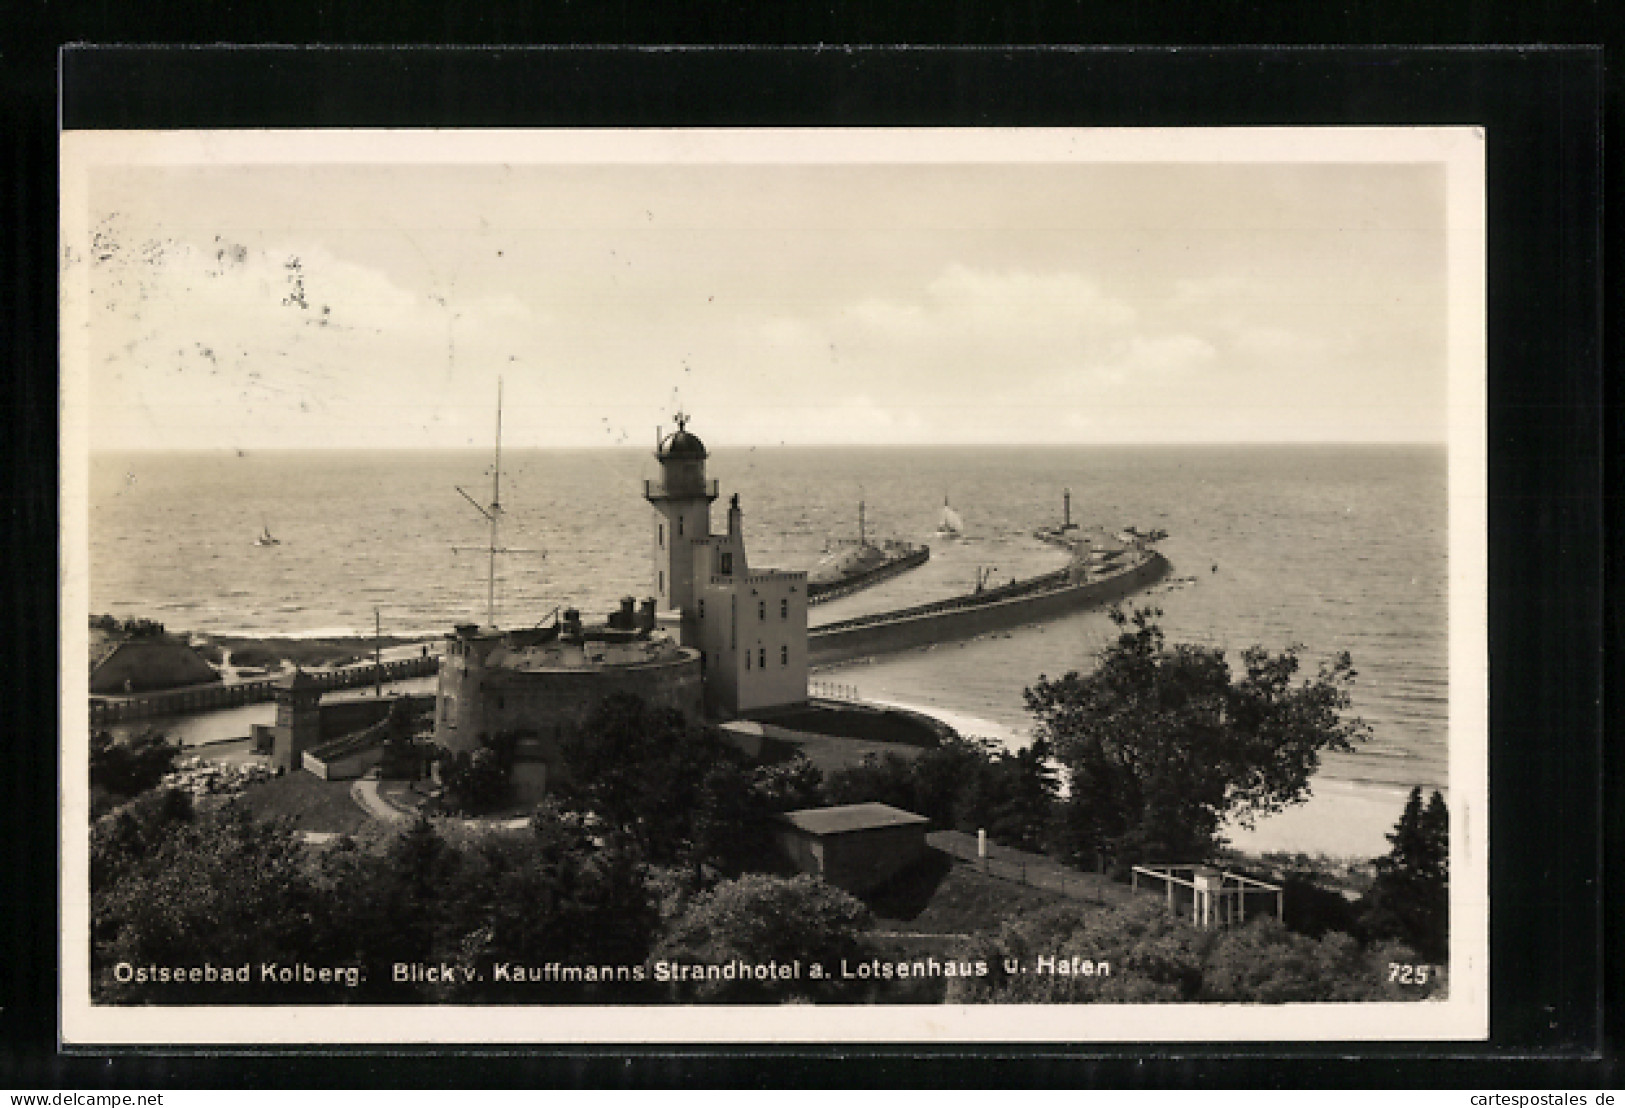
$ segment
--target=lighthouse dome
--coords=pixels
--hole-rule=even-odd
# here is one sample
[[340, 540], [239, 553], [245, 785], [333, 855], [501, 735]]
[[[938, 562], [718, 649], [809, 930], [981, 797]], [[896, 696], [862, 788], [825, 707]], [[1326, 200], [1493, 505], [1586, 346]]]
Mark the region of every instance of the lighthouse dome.
[[659, 455], [664, 458], [676, 458], [705, 459], [708, 455], [704, 444], [700, 438], [686, 430], [686, 417], [678, 416], [678, 430], [664, 439], [660, 444]]

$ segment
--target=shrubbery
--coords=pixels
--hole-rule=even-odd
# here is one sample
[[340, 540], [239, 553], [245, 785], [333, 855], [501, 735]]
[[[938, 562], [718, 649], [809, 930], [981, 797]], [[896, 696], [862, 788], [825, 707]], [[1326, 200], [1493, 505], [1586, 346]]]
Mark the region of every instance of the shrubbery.
[[89, 779], [92, 791], [92, 816], [97, 816], [114, 806], [158, 785], [171, 770], [182, 748], [159, 732], [150, 729], [123, 742], [104, 730], [95, 732], [90, 740]]
[[[1392, 965], [1418, 963], [1417, 953], [1397, 943], [1368, 949], [1348, 934], [1330, 931], [1317, 940], [1293, 932], [1268, 916], [1228, 930], [1204, 933], [1170, 914], [1158, 900], [1147, 898], [1118, 908], [1106, 910], [1069, 905], [1055, 907], [1007, 923], [998, 934], [972, 943], [964, 956], [984, 960], [992, 970], [988, 977], [951, 980], [945, 999], [961, 1003], [1128, 1003], [1205, 1001], [1262, 1003], [1418, 1000], [1439, 994], [1445, 980], [1435, 974], [1422, 986], [1402, 985], [1390, 971]], [[1090, 972], [1044, 972], [1063, 963], [1070, 967], [1086, 964]]]

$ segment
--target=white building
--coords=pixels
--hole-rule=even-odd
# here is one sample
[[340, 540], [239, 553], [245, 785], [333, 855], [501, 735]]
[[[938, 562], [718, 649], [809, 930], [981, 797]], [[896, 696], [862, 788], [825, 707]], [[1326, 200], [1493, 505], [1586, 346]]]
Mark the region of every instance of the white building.
[[645, 496], [655, 510], [652, 544], [658, 622], [676, 635], [683, 646], [701, 650], [707, 713], [720, 719], [807, 702], [807, 573], [749, 567], [742, 531], [742, 514], [736, 493], [731, 499], [724, 533], [711, 534], [710, 504], [719, 496], [717, 482], [706, 480], [707, 449], [698, 437], [686, 431], [686, 417], [678, 415], [678, 430], [660, 441], [655, 455], [661, 466], [661, 479], [645, 482]]

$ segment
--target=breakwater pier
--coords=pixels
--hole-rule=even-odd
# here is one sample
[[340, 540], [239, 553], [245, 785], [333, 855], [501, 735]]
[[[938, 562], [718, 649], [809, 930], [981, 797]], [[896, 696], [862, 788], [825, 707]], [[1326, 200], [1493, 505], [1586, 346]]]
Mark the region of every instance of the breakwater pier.
[[927, 562], [931, 553], [929, 546], [921, 546], [903, 555], [893, 558], [873, 569], [841, 581], [832, 583], [808, 582], [808, 606], [814, 606], [845, 597], [880, 583]]
[[[211, 683], [126, 696], [91, 696], [90, 701], [90, 720], [92, 728], [130, 720], [201, 712], [271, 701], [282, 678], [268, 677], [248, 681]], [[380, 665], [369, 663], [326, 670], [303, 670], [323, 691], [367, 686], [375, 682], [388, 683], [437, 674], [440, 658], [432, 653], [425, 656], [386, 661]]]
[[1054, 618], [1069, 612], [1109, 603], [1160, 580], [1171, 569], [1165, 557], [1153, 549], [1139, 550], [1101, 574], [1089, 575], [1078, 565], [984, 591], [902, 609], [853, 618], [811, 629], [808, 636], [809, 664], [828, 664], [868, 655], [905, 650]]

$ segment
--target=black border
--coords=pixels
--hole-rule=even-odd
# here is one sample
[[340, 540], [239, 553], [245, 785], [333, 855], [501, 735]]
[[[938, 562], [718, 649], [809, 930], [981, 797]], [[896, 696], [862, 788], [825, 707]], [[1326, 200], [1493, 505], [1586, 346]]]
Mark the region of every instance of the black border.
[[1618, 806], [1603, 820], [1603, 793], [1618, 796], [1618, 764], [1603, 764], [1603, 461], [1604, 405], [1602, 363], [1601, 122], [1607, 86], [1600, 49], [1232, 48], [932, 48], [162, 49], [74, 49], [62, 57], [66, 127], [611, 126], [944, 126], [1474, 124], [1487, 126], [1489, 180], [1492, 1021], [1491, 1044], [1096, 1047], [1074, 1053], [1050, 1048], [584, 1048], [531, 1054], [505, 1049], [460, 1059], [357, 1048], [292, 1053], [240, 1051], [59, 1055], [55, 1040], [55, 633], [55, 136], [43, 117], [37, 65], [7, 68], [6, 311], [17, 370], [6, 376], [5, 488], [8, 628], [0, 634], [0, 677], [12, 714], [3, 784], [11, 895], [0, 897], [0, 1087], [250, 1086], [287, 1083], [363, 1087], [558, 1083], [641, 1087], [676, 1084], [1257, 1086], [1610, 1084], [1618, 1075], [1618, 1030], [1603, 1027], [1604, 950], [1602, 845], [1620, 842]]

